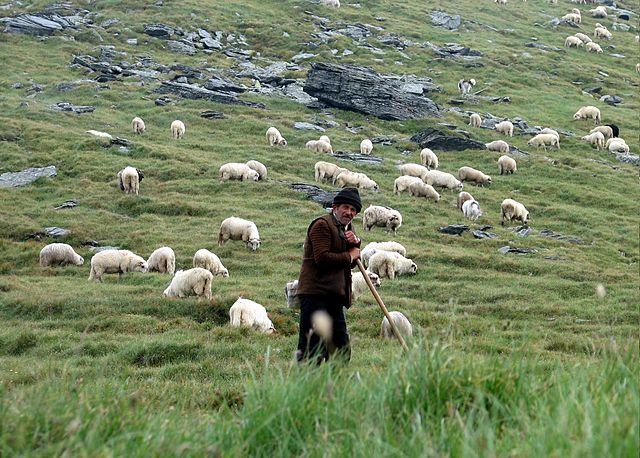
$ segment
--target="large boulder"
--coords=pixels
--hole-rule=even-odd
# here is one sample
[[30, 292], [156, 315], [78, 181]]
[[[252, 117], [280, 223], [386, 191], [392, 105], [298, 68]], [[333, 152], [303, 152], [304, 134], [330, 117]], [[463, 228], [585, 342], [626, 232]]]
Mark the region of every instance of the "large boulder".
[[33, 182], [42, 177], [54, 177], [57, 173], [56, 167], [54, 165], [40, 168], [29, 168], [19, 172], [8, 172], [0, 175], [0, 187], [4, 188], [24, 186]]
[[446, 151], [459, 151], [471, 149], [481, 150], [485, 150], [486, 148], [485, 144], [480, 142], [456, 135], [449, 134], [441, 130], [435, 128], [429, 127], [411, 137], [411, 141], [419, 144], [421, 148], [427, 148]]
[[242, 105], [257, 108], [264, 108], [264, 105], [260, 103], [249, 102], [238, 99], [234, 93], [215, 91], [193, 84], [181, 83], [170, 81], [163, 81], [160, 86], [155, 91], [164, 94], [174, 94], [189, 99], [204, 99], [220, 103]]

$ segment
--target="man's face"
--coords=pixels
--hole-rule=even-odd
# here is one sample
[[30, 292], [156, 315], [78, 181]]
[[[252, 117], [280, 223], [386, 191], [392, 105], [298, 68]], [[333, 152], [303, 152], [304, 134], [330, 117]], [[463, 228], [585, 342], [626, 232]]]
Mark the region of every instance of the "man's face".
[[333, 212], [337, 219], [341, 224], [345, 226], [349, 224], [358, 213], [355, 207], [349, 204], [341, 204], [337, 205], [333, 205]]

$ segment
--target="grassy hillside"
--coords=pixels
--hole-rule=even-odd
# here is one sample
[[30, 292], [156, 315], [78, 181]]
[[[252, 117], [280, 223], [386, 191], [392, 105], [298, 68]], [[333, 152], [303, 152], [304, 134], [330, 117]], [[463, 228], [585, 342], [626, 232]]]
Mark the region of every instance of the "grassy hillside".
[[[596, 21], [607, 25], [614, 35], [604, 54], [589, 54], [583, 49], [540, 50], [523, 46], [532, 41], [559, 48], [578, 29], [547, 24], [578, 5], [562, 0], [556, 5], [536, 0], [499, 7], [492, 2], [372, 0], [334, 10], [300, 0], [293, 1], [153, 2], [105, 0], [75, 5], [90, 11], [93, 24], [45, 38], [0, 32], [0, 173], [55, 164], [59, 174], [24, 187], [0, 190], [0, 455], [291, 455], [512, 455], [637, 456], [638, 448], [638, 169], [579, 140], [593, 125], [571, 117], [583, 104], [600, 107], [604, 123], [615, 122], [635, 155], [638, 150], [638, 31], [613, 30], [612, 19], [591, 19], [584, 4], [582, 30], [592, 36]], [[187, 64], [209, 75], [234, 69], [239, 62], [218, 51], [187, 56], [170, 52], [165, 41], [143, 34], [143, 25], [152, 23], [244, 35], [256, 66], [288, 60], [302, 51], [318, 55], [285, 75], [303, 79], [311, 61], [355, 63], [386, 73], [431, 76], [444, 92], [428, 94], [445, 109], [458, 97], [456, 83], [462, 77], [474, 77], [485, 95], [511, 97], [511, 103], [464, 105], [465, 109], [575, 132], [561, 140], [561, 150], [537, 151], [527, 146], [528, 135], [507, 140], [530, 155], [519, 160], [516, 175], [497, 175], [497, 153], [485, 151], [439, 152], [440, 169], [454, 173], [465, 164], [493, 175], [491, 187], [466, 186], [486, 213], [471, 229], [490, 224], [498, 238], [486, 240], [440, 234], [437, 227], [466, 221], [455, 205], [456, 193], [444, 190], [439, 204], [392, 194], [401, 161], [419, 162], [419, 147], [407, 139], [422, 129], [443, 122], [457, 125], [482, 142], [503, 138], [497, 132], [467, 126], [467, 119], [446, 111], [443, 118], [394, 122], [331, 108], [315, 111], [286, 98], [250, 93], [239, 98], [266, 105], [261, 109], [177, 98], [167, 106], [155, 106], [157, 82], [128, 76], [105, 84], [89, 80], [97, 75], [70, 64], [76, 55], [100, 56], [100, 46], [114, 46], [131, 65], [149, 59], [157, 65]], [[378, 338], [381, 312], [367, 294], [347, 312], [354, 357], [349, 367], [310, 371], [291, 366], [297, 338], [298, 313], [285, 307], [283, 285], [298, 275], [306, 226], [323, 209], [289, 187], [290, 182], [313, 182], [313, 164], [322, 158], [303, 147], [317, 133], [293, 129], [295, 121], [319, 122], [318, 118], [339, 123], [326, 131], [337, 150], [356, 151], [362, 138], [386, 135], [397, 139], [391, 146], [375, 145], [374, 154], [384, 158], [382, 166], [341, 165], [366, 173], [380, 184], [380, 193], [362, 192], [364, 204], [388, 205], [401, 211], [405, 222], [393, 239], [403, 243], [418, 266], [418, 274], [384, 282], [379, 291], [390, 309], [404, 312], [415, 326], [412, 354], [401, 358], [399, 345]], [[145, 257], [165, 244], [175, 249], [178, 267], [187, 269], [197, 248], [214, 250], [231, 273], [229, 279], [214, 278], [212, 303], [161, 298], [170, 276], [159, 274], [108, 275], [103, 284], [88, 283], [90, 253], [86, 240], [128, 249]], [[72, 231], [66, 239], [86, 260], [82, 267], [39, 268], [38, 251], [53, 239], [33, 240], [26, 236], [53, 225]], [[270, 337], [228, 327], [228, 309], [240, 294], [266, 306], [278, 332]], [[255, 254], [237, 242], [217, 247], [219, 222], [232, 215], [256, 221], [263, 244]], [[216, 174], [221, 163], [260, 160], [269, 168], [269, 180], [258, 183], [220, 183]], [[319, 20], [306, 12], [329, 19], [326, 25], [372, 24], [367, 42], [385, 53], [375, 53], [340, 35], [323, 45], [317, 37]], [[523, 239], [499, 223], [501, 201], [509, 196], [523, 202], [531, 212], [534, 233]], [[482, 67], [437, 58], [424, 41], [440, 45], [453, 41], [483, 52]], [[128, 164], [146, 171], [139, 196], [126, 195], [117, 188], [116, 173]], [[456, 33], [432, 26], [427, 13], [436, 9], [462, 15], [463, 25]], [[84, 132], [92, 128], [134, 141], [128, 152], [105, 146]], [[91, 114], [53, 112], [48, 106], [62, 101], [97, 107]], [[0, 11], [1, 17], [43, 11], [48, 2], [34, 1]], [[596, 86], [625, 100], [613, 108], [581, 91]], [[290, 142], [287, 148], [269, 148], [263, 134], [274, 124]], [[375, 38], [391, 32], [414, 43], [401, 53]], [[184, 140], [172, 141], [168, 125], [176, 118], [187, 124]], [[129, 126], [134, 115], [144, 118], [148, 132], [135, 138]], [[361, 235], [365, 243], [393, 238], [377, 228]], [[537, 249], [528, 256], [499, 253], [504, 245]], [[582, 244], [538, 235], [543, 228], [582, 240]], [[207, 109], [224, 112], [225, 119], [206, 120], [199, 113]], [[76, 209], [54, 210], [66, 199], [78, 199]], [[623, 1], [618, 7], [637, 10], [637, 3]], [[58, 84], [75, 82], [73, 91], [63, 91]], [[599, 283], [606, 287], [605, 297], [595, 295]], [[105, 28], [101, 24], [113, 17], [120, 22]], [[181, 71], [160, 74], [164, 81]]]

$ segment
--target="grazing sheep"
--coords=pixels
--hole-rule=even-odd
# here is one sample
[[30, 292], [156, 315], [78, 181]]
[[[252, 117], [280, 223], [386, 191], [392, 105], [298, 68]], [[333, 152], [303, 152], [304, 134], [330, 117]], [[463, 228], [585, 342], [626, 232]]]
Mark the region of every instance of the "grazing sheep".
[[145, 132], [146, 128], [144, 121], [139, 117], [134, 117], [131, 124], [133, 132], [136, 134], [142, 134]]
[[495, 3], [499, 5], [507, 5], [508, 1], [506, 0], [494, 0], [494, 4]]
[[602, 126], [598, 126], [593, 128], [590, 132], [590, 133], [599, 132], [603, 134], [605, 139], [605, 140], [614, 137], [614, 133], [612, 127], [608, 125], [604, 125]]
[[434, 187], [443, 187], [449, 189], [456, 189], [460, 192], [463, 188], [463, 183], [451, 174], [449, 173], [436, 170], [430, 170], [427, 175], [424, 181], [428, 184]]
[[587, 35], [583, 33], [578, 32], [573, 35], [578, 38], [584, 43], [588, 43], [592, 42], [592, 39]]
[[599, 53], [603, 53], [603, 51], [599, 44], [598, 44], [594, 42], [591, 42], [586, 44], [586, 49], [588, 52]]
[[226, 163], [221, 166], [219, 170], [219, 178], [223, 181], [233, 180], [250, 181], [259, 181], [259, 173], [244, 163]]
[[570, 36], [565, 39], [564, 46], [567, 47], [572, 47], [572, 46], [576, 47], [583, 46], [584, 44], [580, 39], [574, 36]]
[[635, 69], [636, 73], [640, 73], [640, 63], [637, 63], [635, 67]]
[[336, 176], [335, 184], [340, 187], [356, 187], [362, 189], [370, 189], [376, 191], [379, 189], [377, 183], [364, 174], [355, 172], [343, 171]]
[[468, 200], [463, 203], [461, 210], [464, 216], [468, 219], [475, 221], [483, 214], [480, 208], [479, 203], [475, 200]]
[[253, 251], [256, 251], [260, 246], [260, 236], [256, 225], [251, 221], [235, 217], [229, 217], [222, 222], [219, 230], [218, 243], [221, 246], [225, 245], [229, 240], [241, 240], [246, 243], [247, 247]]
[[506, 120], [495, 125], [495, 130], [498, 132], [508, 136], [513, 137], [513, 133], [514, 125], [510, 121]]
[[[458, 86], [459, 92], [463, 95], [468, 95], [473, 87], [476, 85], [476, 80], [474, 79], [465, 80], [467, 79], [462, 79], [458, 81]], [[504, 4], [506, 4], [506, 1], [504, 1]]]
[[325, 6], [335, 8], [339, 8], [340, 6], [340, 0], [321, 0], [321, 4]]
[[612, 38], [612, 33], [602, 26], [598, 27], [598, 24], [596, 24], [596, 27], [594, 31], [594, 37], [596, 38], [600, 38], [606, 40], [611, 40]]
[[502, 140], [496, 140], [485, 144], [488, 150], [503, 153], [508, 153], [510, 148], [507, 142], [506, 142]]
[[461, 192], [460, 192], [457, 198], [457, 207], [461, 212], [462, 210], [463, 203], [469, 200], [475, 200], [473, 196], [470, 193], [463, 191]]
[[284, 290], [285, 292], [285, 296], [287, 303], [288, 308], [300, 308], [301, 304], [298, 295], [298, 280], [294, 280], [286, 283]]
[[326, 135], [321, 135], [318, 140], [321, 141], [323, 141], [331, 145], [331, 143], [330, 138]]
[[[398, 332], [405, 338], [412, 337], [412, 326], [406, 316], [400, 312], [396, 311], [390, 311], [389, 314]], [[396, 337], [387, 317], [385, 316], [382, 321], [381, 326], [381, 332], [380, 336], [383, 338], [395, 339]], [[503, 0], [506, 4], [506, 0]]]
[[604, 135], [600, 132], [596, 131], [596, 132], [591, 133], [588, 135], [582, 137], [582, 140], [588, 141], [590, 143], [594, 146], [595, 146], [597, 150], [604, 149], [605, 145], [605, 139]]
[[409, 189], [409, 186], [414, 183], [418, 182], [419, 183], [423, 181], [420, 178], [411, 176], [403, 175], [394, 180], [394, 194], [398, 195], [402, 192]]
[[332, 154], [333, 150], [331, 144], [327, 142], [320, 140], [311, 140], [306, 143], [306, 148], [319, 153]]
[[596, 8], [589, 10], [589, 11], [594, 18], [607, 18], [608, 14], [605, 6], [597, 6]]
[[538, 133], [545, 134], [551, 134], [555, 136], [559, 139], [560, 139], [560, 135], [556, 130], [549, 128], [544, 128]]
[[266, 179], [267, 175], [267, 169], [265, 165], [258, 161], [254, 160], [249, 160], [251, 161], [246, 162], [246, 165], [258, 173], [258, 179], [259, 181], [263, 181]]
[[528, 225], [529, 219], [529, 212], [524, 205], [512, 199], [505, 199], [501, 205], [501, 225], [505, 225], [505, 221], [520, 220], [524, 225]]
[[437, 156], [430, 148], [425, 148], [421, 150], [420, 156], [421, 160], [421, 164], [429, 169], [438, 169], [439, 165], [439, 161]]
[[606, 145], [605, 145], [608, 150], [613, 153], [621, 153], [628, 154], [630, 153], [630, 149], [627, 143], [621, 138], [614, 137], [607, 140]]
[[139, 183], [143, 180], [144, 176], [143, 172], [139, 169], [130, 166], [126, 166], [123, 170], [119, 171], [117, 175], [120, 189], [128, 194], [133, 193], [137, 195], [139, 194]]
[[168, 273], [173, 275], [175, 271], [175, 254], [173, 249], [169, 247], [162, 247], [155, 250], [150, 256], [147, 261], [148, 269], [149, 272], [156, 271], [162, 273]]
[[73, 248], [69, 245], [64, 243], [53, 243], [45, 246], [41, 249], [39, 256], [39, 263], [41, 267], [52, 266], [59, 266], [74, 265], [79, 266], [84, 264], [84, 258], [75, 252]]
[[385, 242], [371, 242], [366, 245], [361, 251], [361, 259], [365, 266], [368, 266], [370, 258], [374, 254], [379, 251], [386, 251], [395, 252], [405, 256], [407, 252], [405, 247], [401, 244], [397, 242], [391, 241]]
[[376, 226], [381, 227], [385, 227], [387, 231], [393, 231], [394, 235], [402, 224], [402, 215], [398, 211], [388, 207], [371, 205], [364, 211], [363, 218], [363, 229], [366, 231], [370, 231], [372, 227]]
[[408, 189], [409, 191], [409, 195], [415, 197], [423, 197], [428, 200], [430, 199], [436, 202], [440, 201], [440, 194], [435, 190], [433, 186], [425, 183], [421, 181], [416, 181], [410, 184]]
[[148, 271], [148, 263], [141, 257], [128, 250], [105, 250], [95, 254], [91, 260], [91, 267], [89, 280], [102, 282], [102, 275], [106, 273], [119, 273], [119, 280], [124, 273], [137, 271], [144, 273]]
[[[353, 301], [357, 300], [362, 294], [369, 290], [369, 288], [364, 277], [360, 271], [356, 273], [352, 273], [351, 293]], [[373, 286], [377, 288], [381, 286], [381, 281], [378, 275], [372, 272], [367, 271], [368, 276]]]
[[593, 119], [596, 124], [601, 122], [601, 112], [597, 107], [593, 106], [583, 106], [574, 114], [573, 118], [574, 120], [585, 119]]
[[581, 22], [581, 15], [573, 12], [571, 13], [566, 14], [560, 18], [562, 20], [576, 24], [580, 24]]
[[281, 134], [278, 129], [274, 127], [270, 127], [266, 132], [266, 138], [270, 146], [280, 145], [278, 146], [287, 146], [287, 142]]
[[375, 273], [381, 278], [388, 278], [392, 280], [396, 277], [395, 276], [409, 273], [411, 274], [415, 274], [417, 270], [417, 265], [410, 259], [405, 257], [398, 253], [389, 251], [378, 251], [369, 258], [369, 270]]
[[477, 128], [481, 127], [482, 121], [482, 119], [479, 114], [475, 113], [474, 113], [470, 115], [469, 120], [469, 125]]
[[184, 135], [186, 130], [185, 126], [183, 122], [179, 120], [174, 120], [171, 124], [171, 130], [172, 138], [175, 139], [179, 139], [183, 138]]
[[226, 267], [222, 263], [218, 256], [206, 249], [199, 249], [195, 254], [193, 258], [193, 267], [198, 267], [203, 268], [207, 270], [215, 276], [229, 277], [229, 273]]
[[428, 168], [422, 165], [414, 163], [407, 163], [400, 166], [400, 171], [403, 175], [415, 177], [425, 180], [429, 170]]
[[169, 285], [163, 292], [164, 297], [172, 298], [176, 297], [183, 298], [193, 295], [210, 300], [212, 299], [211, 287], [212, 285], [213, 274], [207, 270], [202, 268], [197, 267], [186, 270], [180, 270], [176, 272]]
[[538, 134], [531, 139], [526, 143], [530, 146], [540, 147], [541, 145], [546, 151], [546, 146], [555, 146], [560, 150], [559, 143], [559, 138], [552, 134]]
[[498, 160], [498, 167], [500, 175], [507, 174], [512, 174], [517, 171], [517, 164], [515, 160], [509, 156], [503, 154]]
[[105, 132], [98, 131], [94, 130], [87, 130], [86, 133], [105, 141], [105, 143], [107, 143], [114, 139], [112, 135]]
[[372, 154], [373, 146], [371, 140], [367, 139], [363, 139], [360, 145], [360, 150], [361, 154], [368, 155]]
[[345, 171], [349, 172], [347, 168], [340, 167], [334, 164], [323, 161], [317, 161], [314, 167], [315, 171], [315, 182], [321, 182], [325, 180], [330, 181], [334, 184], [337, 177], [341, 172]]
[[493, 182], [491, 177], [476, 169], [466, 166], [462, 166], [458, 172], [458, 176], [461, 182], [469, 181], [481, 185], [489, 185]]
[[248, 299], [239, 297], [229, 310], [230, 324], [233, 327], [239, 327], [246, 326], [250, 327], [256, 331], [269, 334], [273, 333], [275, 329], [272, 322], [269, 318], [266, 309], [262, 305]]

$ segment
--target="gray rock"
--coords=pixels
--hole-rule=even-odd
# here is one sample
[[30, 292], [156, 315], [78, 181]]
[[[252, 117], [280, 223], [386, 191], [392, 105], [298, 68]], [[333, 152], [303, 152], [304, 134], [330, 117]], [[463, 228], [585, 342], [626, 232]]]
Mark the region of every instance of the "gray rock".
[[173, 100], [168, 97], [158, 97], [154, 102], [155, 105], [158, 106], [165, 106], [173, 102]]
[[320, 132], [325, 132], [325, 129], [319, 126], [310, 123], [304, 122], [295, 122], [294, 124], [294, 128], [300, 130], [312, 130]]
[[11, 85], [13, 86], [10, 86], [14, 89], [19, 89], [23, 88], [23, 83], [19, 82], [17, 82]]
[[456, 224], [447, 226], [441, 227], [439, 227], [438, 231], [442, 233], [461, 236], [464, 232], [469, 230], [471, 228], [467, 225], [459, 224]]
[[396, 142], [395, 138], [388, 136], [383, 135], [379, 136], [376, 136], [370, 139], [373, 144], [379, 144], [387, 146], [389, 146]]
[[359, 153], [353, 153], [341, 151], [335, 151], [330, 155], [338, 159], [350, 161], [361, 164], [368, 165], [381, 165], [383, 161], [383, 158], [368, 155], [364, 155]]
[[237, 93], [241, 93], [246, 91], [246, 87], [237, 85], [231, 82], [219, 77], [211, 77], [204, 85], [205, 88], [213, 91], [217, 91]]
[[138, 40], [135, 38], [131, 39], [127, 39], [126, 42], [127, 44], [132, 45], [136, 45], [138, 44]]
[[424, 87], [422, 84], [414, 83], [405, 83], [401, 88], [402, 91], [405, 92], [418, 95], [422, 95], [424, 92]]
[[421, 148], [428, 148], [437, 150], [452, 151], [459, 151], [471, 149], [482, 150], [486, 150], [485, 144], [477, 141], [454, 135], [448, 134], [441, 130], [430, 127], [412, 136], [410, 140], [419, 144]]
[[73, 112], [77, 114], [90, 113], [97, 109], [93, 106], [77, 106], [67, 102], [58, 102], [57, 104], [51, 105], [50, 104], [49, 108], [56, 111], [69, 112]]
[[69, 230], [57, 227], [48, 227], [44, 229], [45, 234], [51, 237], [57, 238], [61, 238], [66, 237], [70, 234]]
[[326, 191], [317, 186], [311, 184], [299, 183], [294, 183], [289, 186], [296, 191], [306, 193], [308, 198], [318, 203], [324, 207], [322, 208], [331, 208], [334, 197], [337, 195], [338, 191]]
[[78, 201], [74, 199], [70, 200], [68, 200], [56, 207], [54, 207], [55, 210], [59, 210], [69, 208], [73, 208], [77, 206], [78, 205]]
[[182, 41], [170, 40], [166, 43], [170, 51], [181, 54], [190, 55], [196, 55], [197, 49], [193, 45]]
[[57, 171], [55, 166], [51, 165], [43, 168], [29, 168], [19, 172], [7, 172], [0, 175], [0, 187], [6, 188], [23, 186], [31, 183], [42, 177], [53, 177], [57, 175]]
[[617, 53], [610, 53], [609, 56], [619, 58], [625, 58], [625, 55], [624, 55]]
[[481, 239], [489, 239], [496, 238], [497, 234], [484, 231], [480, 230], [474, 230], [472, 233], [474, 237], [474, 238]]
[[116, 18], [112, 18], [107, 20], [106, 20], [101, 23], [100, 26], [104, 28], [108, 28], [119, 23], [119, 20]]
[[224, 119], [225, 115], [221, 112], [214, 111], [210, 110], [205, 111], [201, 112], [200, 116], [206, 119]]
[[342, 53], [343, 56], [347, 56], [355, 54], [354, 53], [354, 52], [348, 49], [344, 49]]
[[210, 37], [205, 37], [201, 42], [206, 49], [215, 49], [219, 50], [224, 49], [222, 45], [219, 41], [214, 39]]
[[525, 47], [533, 48], [548, 51], [564, 52], [565, 51], [561, 48], [557, 47], [534, 42], [529, 42], [525, 44]]
[[118, 152], [122, 154], [129, 154], [131, 149], [125, 146], [121, 146], [118, 148]]
[[264, 104], [258, 103], [248, 102], [238, 99], [235, 94], [225, 93], [211, 90], [192, 84], [186, 84], [169, 81], [163, 81], [160, 86], [156, 90], [156, 92], [166, 94], [174, 94], [189, 99], [204, 99], [221, 103], [248, 106], [256, 108], [264, 108]]
[[527, 226], [521, 226], [511, 229], [520, 237], [526, 237], [532, 233], [533, 229]]
[[8, 33], [13, 33], [26, 34], [40, 36], [47, 36], [69, 28], [75, 28], [77, 24], [83, 20], [77, 16], [64, 17], [54, 14], [37, 13], [35, 14], [23, 14], [16, 17], [0, 18], [0, 23], [5, 25], [4, 31]]
[[507, 246], [504, 246], [499, 249], [499, 253], [505, 254], [509, 253], [520, 254], [530, 254], [537, 253], [537, 250], [529, 248], [519, 248]]
[[599, 100], [610, 105], [615, 106], [616, 106], [623, 103], [623, 99], [621, 97], [613, 95], [605, 95], [599, 98]]
[[293, 56], [291, 60], [294, 62], [298, 62], [298, 61], [311, 59], [315, 57], [316, 57], [316, 55], [311, 53], [300, 53], [294, 56]]
[[151, 36], [158, 38], [165, 39], [169, 39], [173, 34], [174, 36], [175, 31], [172, 27], [162, 24], [148, 24], [144, 26], [144, 33]]
[[473, 60], [478, 59], [484, 55], [481, 51], [474, 50], [456, 43], [447, 43], [441, 47], [426, 41], [422, 46], [432, 49], [438, 56], [449, 59], [454, 59]]
[[544, 229], [539, 232], [539, 236], [553, 238], [566, 241], [570, 243], [578, 244], [582, 244], [585, 242], [581, 239], [576, 237], [570, 236], [566, 236], [548, 229]]
[[431, 20], [433, 25], [439, 27], [449, 30], [456, 30], [460, 27], [461, 23], [461, 19], [460, 15], [451, 15], [447, 13], [440, 11], [434, 11], [430, 13]]
[[631, 164], [636, 166], [640, 166], [640, 157], [636, 155], [628, 154], [616, 153], [616, 158], [619, 162]]

